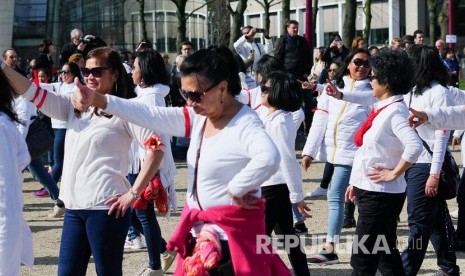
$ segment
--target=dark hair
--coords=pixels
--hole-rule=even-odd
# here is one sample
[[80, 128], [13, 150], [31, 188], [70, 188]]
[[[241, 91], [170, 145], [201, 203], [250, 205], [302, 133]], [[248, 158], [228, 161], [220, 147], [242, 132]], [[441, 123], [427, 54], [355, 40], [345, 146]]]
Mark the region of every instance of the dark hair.
[[414, 44], [414, 37], [411, 35], [404, 35], [402, 38], [402, 47], [406, 48], [405, 47], [406, 42], [407, 43], [410, 44]]
[[105, 66], [111, 68], [114, 73], [117, 74], [117, 81], [114, 88], [110, 93], [113, 95], [123, 98], [127, 98], [129, 86], [123, 74], [127, 74], [124, 68], [120, 59], [119, 53], [115, 50], [109, 47], [100, 47], [94, 49], [90, 51], [86, 57], [86, 61], [89, 59], [94, 58], [100, 61], [104, 67]]
[[262, 83], [264, 84], [266, 81], [269, 73], [273, 71], [282, 70], [284, 69], [282, 63], [276, 58], [267, 54], [263, 55], [261, 59], [257, 62], [257, 73], [259, 73], [262, 77]]
[[[320, 60], [326, 62], [326, 60], [324, 60], [324, 55], [326, 48], [323, 46], [321, 46], [317, 48], [317, 50], [320, 54]], [[315, 57], [315, 61], [319, 61], [316, 59], [316, 55]]]
[[52, 40], [48, 39], [44, 39], [40, 45], [39, 48], [39, 52], [46, 54], [49, 54], [49, 47], [54, 44], [53, 43]]
[[415, 39], [418, 33], [419, 34], [423, 34], [425, 33], [421, 30], [415, 30], [413, 34], [413, 38]]
[[392, 95], [403, 95], [409, 92], [413, 85], [413, 80], [414, 70], [412, 62], [405, 51], [387, 50], [371, 58], [372, 71], [377, 78], [378, 83], [383, 84], [387, 84], [388, 88]]
[[269, 105], [276, 108], [281, 110], [293, 112], [298, 110], [301, 106], [303, 98], [302, 93], [301, 87], [294, 76], [290, 73], [282, 71], [273, 71], [268, 74], [266, 81], [270, 83], [270, 87], [268, 95], [268, 101]]
[[72, 62], [67, 62], [63, 64], [64, 65], [62, 66], [67, 65], [70, 69], [71, 74], [75, 77], [78, 77], [79, 81], [83, 84], [84, 84], [83, 78], [79, 67], [76, 63]]
[[435, 81], [442, 85], [446, 88], [449, 80], [449, 75], [446, 68], [442, 62], [440, 58], [438, 50], [434, 47], [426, 45], [412, 45], [408, 50], [409, 57], [412, 59], [413, 65], [415, 69], [415, 74], [413, 78], [415, 87], [413, 91], [415, 95], [422, 95], [422, 90], [427, 87], [431, 87], [431, 82]]
[[144, 40], [141, 40], [138, 47], [139, 49], [139, 51], [143, 51], [149, 49], [153, 49], [153, 46], [151, 41], [147, 39], [142, 39]]
[[37, 69], [37, 73], [42, 72], [47, 76], [47, 81], [49, 81], [51, 77], [51, 73], [49, 68], [44, 67], [40, 67], [42, 68]]
[[246, 73], [247, 68], [244, 61], [240, 55], [236, 53], [233, 54], [238, 67], [238, 71], [241, 72]]
[[290, 20], [286, 22], [286, 27], [287, 29], [290, 25], [294, 24], [295, 25], [299, 25], [299, 22], [295, 20]]
[[141, 76], [145, 84], [149, 86], [157, 84], [169, 85], [170, 79], [167, 71], [165, 67], [163, 58], [157, 51], [148, 49], [137, 54], [136, 58], [138, 58], [140, 70], [141, 70]]
[[347, 69], [348, 65], [352, 62], [353, 57], [357, 54], [361, 54], [359, 53], [365, 54], [369, 57], [371, 57], [370, 53], [367, 49], [361, 48], [360, 48], [352, 50], [341, 64], [340, 68], [336, 73], [334, 79], [337, 87], [342, 88], [344, 88], [345, 84], [344, 85], [343, 77], [349, 74], [349, 69]]
[[9, 51], [14, 51], [16, 54], [16, 51], [12, 48], [6, 48], [3, 52], [3, 54], [2, 54], [5, 59], [6, 57], [6, 53]]
[[21, 123], [20, 122], [14, 110], [13, 105], [13, 101], [15, 93], [15, 91], [12, 85], [4, 73], [3, 70], [0, 70], [0, 87], [2, 87], [2, 93], [0, 93], [0, 112], [2, 112], [6, 114], [10, 119], [11, 120], [17, 123]]
[[182, 46], [187, 45], [191, 46], [193, 50], [193, 45], [191, 41], [184, 41], [182, 42], [181, 42], [180, 46], [182, 49]]
[[234, 58], [232, 51], [227, 46], [221, 45], [213, 45], [206, 49], [201, 49], [188, 56], [185, 60], [180, 69], [181, 77], [193, 74], [197, 74], [212, 84], [224, 81], [228, 82], [228, 93], [233, 96], [235, 96], [239, 94], [241, 90], [238, 67]]
[[134, 57], [133, 53], [127, 50], [122, 50], [124, 51], [121, 51], [120, 55], [122, 62], [125, 62], [129, 61], [130, 57]]

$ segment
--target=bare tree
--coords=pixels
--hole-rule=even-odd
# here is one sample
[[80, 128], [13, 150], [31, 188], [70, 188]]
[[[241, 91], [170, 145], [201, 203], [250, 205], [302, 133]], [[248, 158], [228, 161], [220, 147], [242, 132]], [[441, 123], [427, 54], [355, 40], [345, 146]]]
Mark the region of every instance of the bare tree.
[[435, 41], [436, 37], [436, 29], [435, 31], [436, 25], [436, 16], [437, 18], [436, 9], [436, 1], [434, 0], [427, 0], [428, 17], [429, 21], [429, 35], [431, 43], [432, 45]]
[[282, 0], [281, 21], [282, 26], [281, 30], [281, 34], [285, 34], [286, 32], [286, 24], [290, 19], [290, 0]]
[[145, 11], [145, 0], [137, 0], [135, 1], [139, 3], [139, 21], [141, 25], [142, 33], [142, 40], [147, 41], [148, 39], [147, 30], [146, 30]]
[[180, 50], [180, 43], [184, 41], [186, 41], [186, 26], [188, 18], [197, 11], [203, 8], [203, 7], [215, 0], [207, 1], [193, 10], [188, 14], [186, 14], [186, 5], [188, 0], [169, 0], [173, 3], [174, 3], [177, 9], [176, 12], [176, 16], [178, 21], [177, 30], [177, 37], [176, 41], [177, 47], [177, 52], [181, 51]]
[[[448, 22], [449, 18], [448, 11], [448, 2], [450, 1], [443, 1], [441, 8], [438, 12], [437, 17], [437, 23], [440, 29], [440, 34], [439, 38], [444, 39], [448, 33]], [[433, 44], [433, 39], [432, 42]]]
[[245, 10], [247, 6], [247, 0], [237, 0], [238, 4], [237, 5], [236, 10], [233, 10], [231, 6], [231, 1], [227, 0], [227, 8], [232, 18], [231, 23], [231, 29], [230, 27], [231, 33], [229, 43], [229, 47], [233, 49], [233, 43], [239, 38], [240, 34], [240, 28], [243, 24], [243, 17]]
[[355, 37], [356, 29], [355, 25], [356, 21], [356, 10], [357, 4], [356, 0], [346, 0], [345, 3], [345, 11], [343, 29], [343, 41], [345, 45], [351, 45], [353, 38]]
[[371, 25], [372, 18], [371, 7], [371, 0], [366, 0], [363, 9], [365, 16], [365, 27], [363, 31], [363, 37], [364, 41], [368, 44], [369, 39], [370, 35]]
[[270, 8], [273, 6], [278, 4], [278, 1], [276, 0], [254, 0], [263, 8], [264, 12], [264, 20], [263, 25], [265, 29], [270, 30]]
[[211, 42], [214, 44], [221, 44], [228, 45], [230, 37], [230, 30], [231, 19], [230, 14], [226, 7], [227, 3], [224, 1], [211, 1], [208, 6], [209, 14], [211, 22], [209, 26], [209, 33], [211, 36]]

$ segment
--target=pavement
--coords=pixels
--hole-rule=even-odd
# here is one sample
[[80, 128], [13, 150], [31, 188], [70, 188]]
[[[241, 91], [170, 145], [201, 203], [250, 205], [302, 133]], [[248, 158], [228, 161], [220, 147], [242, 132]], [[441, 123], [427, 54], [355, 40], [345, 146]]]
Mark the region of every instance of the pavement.
[[[59, 248], [63, 222], [63, 218], [53, 219], [46, 217], [53, 207], [50, 198], [34, 198], [31, 193], [40, 188], [40, 184], [33, 180], [29, 173], [25, 171], [25, 181], [23, 189], [24, 201], [24, 216], [33, 233], [35, 264], [32, 270], [22, 266], [20, 275], [57, 275]], [[306, 225], [310, 232], [304, 239], [307, 257], [320, 251], [326, 234], [327, 212], [327, 206], [325, 198], [305, 199], [312, 210], [312, 218], [306, 220]], [[338, 248], [340, 264], [323, 266], [317, 265], [309, 265], [311, 274], [328, 276], [337, 275], [350, 275], [351, 271], [350, 262], [350, 241], [355, 229], [351, 229], [343, 229], [340, 248]], [[145, 248], [141, 250], [127, 250], [124, 255], [123, 266], [124, 275], [137, 275], [148, 266], [148, 256]], [[303, 172], [303, 184], [305, 193], [311, 191], [318, 186], [322, 176], [324, 163], [313, 163], [308, 172]], [[185, 162], [177, 162], [178, 174], [175, 179], [179, 203], [181, 207], [185, 204], [187, 176], [187, 167]], [[172, 213], [170, 220], [162, 216], [157, 218], [161, 228], [163, 237], [168, 240], [180, 220], [180, 210]], [[436, 264], [436, 256], [430, 243], [419, 275], [434, 275], [438, 268]], [[399, 248], [403, 250], [409, 232], [407, 223], [406, 204], [400, 218], [398, 230]], [[457, 264], [465, 271], [465, 252], [457, 252]], [[96, 275], [94, 263], [91, 258], [86, 275]], [[457, 209], [456, 199], [448, 201], [449, 208], [452, 212]], [[278, 251], [286, 264], [290, 267], [287, 256], [282, 251]], [[458, 161], [460, 152], [456, 150], [452, 152]], [[175, 264], [174, 263], [167, 275], [172, 274]], [[454, 220], [455, 226], [458, 221]], [[295, 153], [300, 156], [299, 152]]]

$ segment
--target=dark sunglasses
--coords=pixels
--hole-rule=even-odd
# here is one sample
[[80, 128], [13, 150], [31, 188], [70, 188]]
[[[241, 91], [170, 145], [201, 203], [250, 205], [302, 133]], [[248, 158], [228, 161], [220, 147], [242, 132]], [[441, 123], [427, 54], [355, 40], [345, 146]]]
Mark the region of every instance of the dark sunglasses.
[[86, 68], [81, 68], [81, 72], [84, 77], [88, 77], [91, 73], [93, 77], [101, 77], [103, 73], [104, 70], [110, 70], [113, 68], [107, 67], [95, 67], [90, 69]]
[[62, 74], [68, 74], [71, 72], [68, 70], [60, 70], [59, 73]]
[[357, 58], [352, 61], [355, 65], [359, 67], [364, 66], [365, 68], [369, 68], [371, 67], [370, 60], [365, 60]]
[[378, 77], [373, 75], [369, 75], [371, 76], [368, 76], [368, 78], [370, 82], [374, 80], [374, 79], [378, 79]]
[[189, 100], [193, 102], [199, 103], [201, 100], [201, 96], [202, 96], [211, 90], [220, 83], [218, 82], [214, 84], [209, 88], [202, 92], [203, 91], [187, 91], [180, 89], [179, 90], [181, 95], [186, 101]]
[[260, 85], [261, 91], [263, 93], [268, 94], [270, 91], [271, 87], [269, 87], [265, 85]]

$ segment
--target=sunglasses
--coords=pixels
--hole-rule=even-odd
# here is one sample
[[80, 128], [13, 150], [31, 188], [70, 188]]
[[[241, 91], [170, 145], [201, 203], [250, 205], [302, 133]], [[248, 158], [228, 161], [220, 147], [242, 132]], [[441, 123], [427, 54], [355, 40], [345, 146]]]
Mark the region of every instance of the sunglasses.
[[193, 102], [199, 103], [201, 100], [201, 96], [202, 96], [211, 90], [220, 83], [218, 82], [214, 84], [209, 88], [202, 92], [203, 91], [187, 91], [180, 89], [179, 90], [181, 95], [186, 101], [189, 100]]
[[359, 67], [364, 66], [365, 68], [369, 68], [371, 67], [370, 62], [370, 60], [365, 60], [357, 58], [352, 61], [355, 65]]
[[62, 74], [68, 74], [71, 72], [68, 70], [60, 70], [59, 73]]
[[90, 69], [86, 68], [81, 68], [81, 72], [84, 77], [88, 77], [91, 73], [93, 77], [101, 77], [103, 73], [103, 71], [107, 70], [111, 70], [113, 68], [107, 67], [95, 67]]
[[374, 80], [374, 79], [378, 79], [378, 77], [373, 75], [369, 75], [371, 76], [368, 76], [368, 78], [370, 82]]

